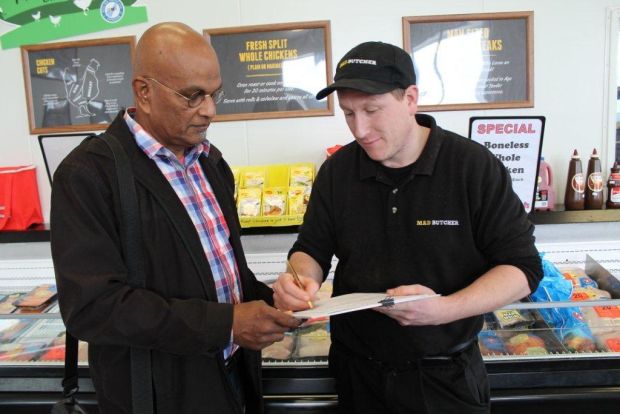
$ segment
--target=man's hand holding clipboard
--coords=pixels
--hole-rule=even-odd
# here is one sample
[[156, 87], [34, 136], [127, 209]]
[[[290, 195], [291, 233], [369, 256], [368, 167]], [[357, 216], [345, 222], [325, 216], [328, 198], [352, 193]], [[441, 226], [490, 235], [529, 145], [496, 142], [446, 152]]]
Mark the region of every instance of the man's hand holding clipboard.
[[443, 323], [440, 318], [445, 314], [445, 309], [441, 309], [445, 298], [437, 294], [431, 289], [425, 286], [417, 284], [418, 285], [407, 285], [388, 290], [386, 293], [394, 298], [407, 297], [414, 295], [420, 295], [420, 297], [428, 298], [428, 300], [405, 301], [390, 307], [380, 307], [374, 309], [394, 319], [402, 326], [414, 326], [435, 325]]

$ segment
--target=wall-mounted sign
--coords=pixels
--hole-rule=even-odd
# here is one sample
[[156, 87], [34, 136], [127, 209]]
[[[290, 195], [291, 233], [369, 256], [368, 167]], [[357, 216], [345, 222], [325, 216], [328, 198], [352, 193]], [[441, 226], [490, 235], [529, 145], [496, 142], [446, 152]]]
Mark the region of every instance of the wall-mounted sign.
[[420, 93], [419, 100], [420, 111], [533, 107], [533, 12], [500, 13], [409, 17], [403, 17], [403, 41], [405, 50], [412, 54]]
[[511, 176], [513, 189], [523, 203], [525, 209], [529, 214], [533, 208], [537, 183], [538, 169], [544, 131], [545, 117], [539, 116], [530, 117], [522, 116], [515, 116], [511, 117], [470, 117], [469, 138], [483, 145], [493, 153], [497, 158], [501, 160]]
[[331, 67], [330, 26], [329, 21], [306, 22], [218, 29], [208, 29], [204, 31], [217, 53], [220, 62], [225, 98], [217, 107], [217, 115], [215, 120], [234, 120], [333, 115], [333, 98], [318, 101], [314, 98], [317, 92], [331, 82]]
[[145, 6], [134, 6], [135, 0], [72, 0], [68, 1], [48, 0], [0, 0], [0, 19], [18, 27], [0, 36], [0, 44], [2, 49], [6, 49], [79, 35], [101, 31], [144, 22], [148, 20]]
[[84, 139], [93, 134], [86, 132], [81, 133], [62, 134], [44, 135], [39, 135], [38, 139], [41, 152], [45, 165], [50, 184], [51, 183], [56, 169], [68, 154], [81, 143]]
[[125, 108], [133, 105], [132, 74], [133, 53], [135, 45], [135, 37], [124, 37], [28, 46], [23, 46], [21, 50], [30, 128], [31, 134], [58, 132], [83, 131], [105, 129], [121, 108]]

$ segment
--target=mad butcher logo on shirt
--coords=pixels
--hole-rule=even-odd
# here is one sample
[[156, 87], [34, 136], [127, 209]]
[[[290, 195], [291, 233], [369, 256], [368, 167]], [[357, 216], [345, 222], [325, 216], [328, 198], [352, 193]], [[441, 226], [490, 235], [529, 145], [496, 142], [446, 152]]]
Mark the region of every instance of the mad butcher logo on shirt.
[[452, 220], [440, 219], [438, 220], [417, 220], [416, 223], [417, 226], [458, 226], [460, 221], [456, 220]]

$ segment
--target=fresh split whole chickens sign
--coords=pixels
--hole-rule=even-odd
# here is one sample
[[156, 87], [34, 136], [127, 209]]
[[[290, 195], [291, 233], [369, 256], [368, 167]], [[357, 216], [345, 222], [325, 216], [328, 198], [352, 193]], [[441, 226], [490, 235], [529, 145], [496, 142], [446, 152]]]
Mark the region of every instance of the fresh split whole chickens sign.
[[133, 106], [132, 79], [132, 60], [135, 41], [134, 36], [29, 46], [22, 47], [22, 57], [27, 95], [30, 130], [32, 134], [43, 133], [92, 130], [105, 128], [122, 108]]
[[148, 20], [145, 6], [135, 6], [136, 0], [0, 0], [0, 18], [7, 23], [6, 27], [16, 27], [0, 36], [0, 44], [2, 49], [6, 49], [79, 35], [145, 22]]

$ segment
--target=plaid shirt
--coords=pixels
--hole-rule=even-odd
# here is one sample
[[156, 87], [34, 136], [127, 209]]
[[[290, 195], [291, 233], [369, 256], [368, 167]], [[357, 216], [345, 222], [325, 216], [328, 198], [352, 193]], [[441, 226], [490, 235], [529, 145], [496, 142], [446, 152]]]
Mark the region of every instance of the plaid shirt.
[[[132, 117], [134, 111], [130, 109], [125, 112], [124, 119], [132, 132], [138, 145], [147, 156], [152, 159], [172, 187], [184, 206], [196, 229], [214, 278], [218, 302], [223, 303], [241, 303], [241, 294], [239, 282], [239, 274], [233, 250], [229, 240], [230, 232], [222, 212], [211, 187], [197, 159], [203, 154], [208, 157], [210, 144], [208, 139], [186, 151], [183, 162], [178, 159], [172, 152], [157, 141], [138, 124]], [[228, 358], [234, 351], [231, 334], [231, 341], [224, 351], [224, 358]]]

